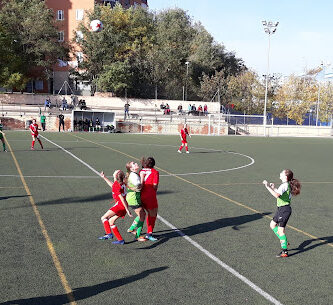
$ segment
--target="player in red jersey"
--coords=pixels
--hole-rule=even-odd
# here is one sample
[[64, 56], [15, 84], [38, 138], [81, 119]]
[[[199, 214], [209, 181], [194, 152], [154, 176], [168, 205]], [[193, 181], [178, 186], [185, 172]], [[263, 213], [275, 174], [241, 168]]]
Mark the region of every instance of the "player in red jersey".
[[43, 146], [41, 140], [39, 139], [38, 128], [38, 124], [36, 123], [36, 119], [34, 119], [33, 118], [32, 123], [29, 128], [31, 132], [32, 138], [32, 143], [31, 150], [34, 150], [34, 146], [36, 139], [37, 139], [40, 144], [40, 145], [43, 150]]
[[158, 208], [158, 203], [156, 194], [157, 192], [159, 181], [159, 172], [154, 169], [155, 161], [153, 157], [148, 157], [147, 159], [143, 158], [141, 162], [142, 162], [142, 170], [140, 171], [140, 175], [142, 187], [141, 196], [142, 205], [148, 213], [147, 222], [147, 230], [146, 239], [153, 241], [157, 241], [157, 238], [153, 237], [152, 234], [155, 224], [157, 216]]
[[180, 134], [180, 138], [182, 143], [178, 151], [178, 153], [182, 153], [181, 152], [182, 149], [185, 145], [186, 153], [189, 153], [188, 149], [187, 136], [188, 135], [191, 139], [191, 136], [188, 131], [187, 126], [187, 124], [184, 124], [184, 126], [181, 130]]
[[114, 183], [113, 183], [105, 176], [104, 172], [101, 172], [101, 176], [105, 181], [112, 189], [112, 195], [115, 201], [114, 206], [109, 209], [101, 218], [102, 223], [103, 223], [106, 234], [98, 239], [103, 240], [108, 240], [113, 238], [112, 230], [114, 234], [118, 240], [111, 242], [114, 244], [119, 244], [123, 245], [124, 241], [116, 225], [115, 226], [115, 221], [120, 217], [124, 218], [127, 213], [131, 218], [132, 216], [128, 208], [128, 205], [125, 199], [126, 193], [126, 186], [124, 182], [125, 174], [120, 170], [116, 170], [113, 175]]

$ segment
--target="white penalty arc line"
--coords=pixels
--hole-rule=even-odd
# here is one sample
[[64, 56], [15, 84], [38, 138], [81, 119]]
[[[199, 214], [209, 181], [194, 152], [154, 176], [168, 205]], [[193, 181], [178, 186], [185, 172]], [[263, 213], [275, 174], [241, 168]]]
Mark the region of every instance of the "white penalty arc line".
[[[272, 296], [263, 290], [251, 281], [215, 256], [177, 228], [162, 217], [158, 214], [158, 219], [164, 223], [167, 226], [176, 232], [208, 257], [214, 261], [223, 268], [232, 274], [258, 293], [259, 294], [272, 303], [276, 305], [284, 305]], [[97, 175], [100, 176], [100, 173], [87, 163], [82, 160], [76, 156], [59, 145], [50, 140], [43, 136], [42, 136], [45, 140], [56, 146], [68, 154], [87, 167]]]
[[[208, 171], [196, 172], [182, 173], [178, 173], [171, 175], [168, 174], [160, 175], [160, 177], [171, 177], [175, 175], [180, 176], [200, 175], [207, 174], [226, 172], [240, 169], [248, 167], [254, 164], [255, 160], [251, 157], [245, 154], [240, 153], [231, 151], [226, 151], [215, 149], [210, 148], [194, 147], [190, 147], [193, 149], [202, 149], [208, 151], [218, 152], [222, 152], [227, 154], [231, 154], [241, 156], [249, 159], [250, 163], [236, 167], [232, 168], [216, 170]], [[152, 144], [134, 143], [110, 141], [101, 141], [103, 142], [98, 142], [96, 143], [103, 144], [107, 144], [114, 143], [112, 144], [134, 145], [148, 146], [167, 147], [178, 148], [178, 146], [162, 144]], [[85, 142], [83, 141], [58, 141], [61, 142], [71, 142], [76, 143]]]

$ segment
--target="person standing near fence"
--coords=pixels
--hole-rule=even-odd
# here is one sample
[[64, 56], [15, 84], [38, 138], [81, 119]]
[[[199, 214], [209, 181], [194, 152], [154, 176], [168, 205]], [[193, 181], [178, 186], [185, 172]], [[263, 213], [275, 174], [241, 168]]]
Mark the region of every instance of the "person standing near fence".
[[127, 116], [129, 119], [129, 109], [130, 105], [127, 101], [126, 104], [124, 106], [124, 120], [125, 120]]
[[6, 152], [7, 152], [5, 143], [4, 136], [5, 135], [3, 131], [3, 127], [1, 119], [0, 122], [0, 139], [2, 143], [3, 147], [3, 151]]
[[61, 125], [63, 129], [64, 132], [64, 116], [61, 112], [59, 116], [58, 115], [59, 121], [59, 133], [61, 129]]
[[285, 232], [285, 228], [289, 219], [291, 215], [292, 211], [290, 204], [291, 200], [291, 197], [300, 194], [301, 187], [301, 183], [297, 179], [293, 178], [293, 172], [289, 169], [284, 169], [280, 174], [280, 178], [282, 183], [278, 189], [275, 189], [274, 183], [268, 183], [265, 179], [263, 182], [268, 191], [277, 199], [277, 210], [272, 220], [271, 219], [270, 227], [279, 239], [281, 246], [281, 252], [276, 257], [288, 257], [288, 249], [287, 251], [288, 243], [287, 238]]
[[45, 131], [46, 121], [46, 117], [43, 113], [40, 118], [41, 126], [42, 126], [42, 130]]

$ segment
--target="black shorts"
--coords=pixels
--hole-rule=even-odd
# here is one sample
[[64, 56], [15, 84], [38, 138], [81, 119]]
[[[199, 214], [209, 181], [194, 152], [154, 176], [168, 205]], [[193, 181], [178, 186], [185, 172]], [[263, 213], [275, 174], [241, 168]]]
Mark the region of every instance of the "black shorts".
[[291, 206], [289, 205], [285, 205], [287, 206], [278, 207], [278, 208], [273, 218], [273, 221], [277, 223], [279, 227], [284, 227], [286, 226], [290, 216], [292, 212]]
[[134, 209], [134, 210], [139, 208], [143, 206], [141, 205], [129, 205], [130, 208]]

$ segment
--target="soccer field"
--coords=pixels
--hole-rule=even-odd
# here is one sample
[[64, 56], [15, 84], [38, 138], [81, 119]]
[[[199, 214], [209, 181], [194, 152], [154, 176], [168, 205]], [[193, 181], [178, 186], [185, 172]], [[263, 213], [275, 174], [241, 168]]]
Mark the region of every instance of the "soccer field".
[[[42, 133], [43, 151], [35, 144], [35, 151], [30, 151], [31, 133], [7, 131], [5, 136], [10, 149], [8, 153], [1, 152], [0, 197], [1, 271], [0, 304], [247, 304], [333, 304], [332, 288], [333, 252], [332, 219], [332, 193], [333, 181], [332, 160], [333, 152], [332, 139], [308, 138], [207, 137], [194, 135], [189, 141], [190, 154], [178, 154], [179, 136], [119, 134], [67, 133]], [[126, 242], [122, 247], [97, 238], [105, 233], [100, 218], [109, 209], [112, 196], [110, 188], [97, 174], [102, 170], [110, 177], [115, 169], [125, 170], [125, 163], [131, 160], [139, 160], [143, 156], [154, 156], [160, 175], [160, 183], [158, 192], [159, 216], [154, 229], [158, 242], [137, 242], [126, 231], [133, 219], [127, 216], [117, 221], [118, 227]], [[280, 242], [269, 227], [269, 223], [276, 210], [276, 201], [261, 184], [264, 179], [279, 185], [279, 172], [289, 167], [302, 184], [301, 194], [291, 200], [293, 210], [286, 232], [290, 244], [288, 258], [275, 258], [280, 249]]]

